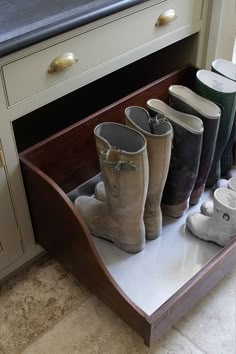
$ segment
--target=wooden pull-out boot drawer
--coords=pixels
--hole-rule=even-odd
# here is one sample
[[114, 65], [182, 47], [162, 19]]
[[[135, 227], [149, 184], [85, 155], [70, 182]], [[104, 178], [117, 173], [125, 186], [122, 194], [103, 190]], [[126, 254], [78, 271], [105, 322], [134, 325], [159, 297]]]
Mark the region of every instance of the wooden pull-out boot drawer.
[[[98, 123], [112, 121], [124, 124], [124, 109], [129, 106], [141, 106], [145, 108], [148, 99], [157, 98], [168, 102], [168, 87], [173, 84], [181, 84], [194, 89], [196, 69], [189, 66], [164, 77], [146, 86], [26, 150], [20, 154], [20, 158], [26, 191], [36, 239], [50, 254], [60, 261], [62, 265], [72, 273], [142, 336], [146, 344], [150, 345], [168, 330], [180, 318], [235, 264], [236, 246], [236, 239], [223, 248], [212, 243], [199, 240], [189, 233], [185, 226], [186, 214], [179, 219], [165, 218], [163, 224], [163, 233], [157, 240], [147, 241], [144, 250], [133, 256], [118, 249], [107, 241], [93, 237], [69, 196], [72, 191], [99, 173], [99, 165], [95, 147], [94, 128]], [[198, 205], [189, 211], [200, 209]]]

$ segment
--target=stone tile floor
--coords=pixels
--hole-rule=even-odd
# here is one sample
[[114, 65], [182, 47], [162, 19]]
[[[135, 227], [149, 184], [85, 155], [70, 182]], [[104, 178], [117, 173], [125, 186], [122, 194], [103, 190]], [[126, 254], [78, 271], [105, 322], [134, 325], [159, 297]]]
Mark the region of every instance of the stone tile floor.
[[202, 354], [236, 354], [236, 269], [230, 273], [222, 280], [181, 320], [150, 349], [144, 346], [142, 338], [137, 334], [67, 272], [53, 259], [46, 255], [28, 268], [23, 270], [0, 286], [0, 354], [121, 354], [183, 354], [187, 353]]

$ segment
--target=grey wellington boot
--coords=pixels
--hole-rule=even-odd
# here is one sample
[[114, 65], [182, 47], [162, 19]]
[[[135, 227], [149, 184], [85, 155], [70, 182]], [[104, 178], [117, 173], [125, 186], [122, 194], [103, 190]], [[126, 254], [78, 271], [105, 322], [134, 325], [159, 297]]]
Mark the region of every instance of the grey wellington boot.
[[110, 240], [118, 247], [127, 252], [135, 253], [143, 249], [145, 245], [145, 228], [143, 219], [148, 183], [148, 162], [146, 144], [146, 140], [143, 135], [136, 131], [123, 125], [115, 123], [102, 123], [95, 127], [94, 131], [102, 176], [104, 183], [106, 194], [106, 201], [102, 202], [93, 197], [82, 196], [75, 199], [75, 205], [79, 210], [85, 221], [91, 233], [96, 236]]
[[162, 195], [169, 168], [173, 136], [173, 130], [171, 125], [168, 120], [162, 117], [158, 120], [156, 116], [152, 119], [149, 115], [148, 111], [140, 107], [132, 106], [134, 107], [129, 107], [125, 110], [126, 124], [127, 125], [140, 132], [144, 135], [147, 141], [147, 146], [149, 165], [149, 180], [147, 196], [145, 205], [144, 220], [146, 231], [146, 238], [150, 240], [158, 237], [162, 231], [162, 214], [160, 205], [161, 203]]
[[225, 148], [228, 142], [232, 129], [234, 118], [235, 109], [236, 93], [236, 83], [216, 73], [206, 70], [198, 70], [196, 76], [196, 92], [200, 95], [210, 100], [218, 105], [221, 109], [221, 115], [219, 129], [216, 144], [214, 156], [211, 168], [206, 183], [207, 187], [212, 187], [217, 181], [221, 176], [220, 161]]
[[[209, 200], [210, 201], [207, 201], [202, 204], [200, 209], [202, 214], [208, 216], [212, 216], [213, 210], [213, 201]], [[233, 177], [228, 180], [218, 180], [224, 182], [224, 188], [227, 188], [236, 192], [236, 177]], [[222, 187], [223, 185], [223, 183], [222, 182]]]
[[204, 128], [201, 155], [199, 167], [197, 176], [193, 190], [190, 197], [190, 205], [194, 205], [198, 203], [205, 188], [205, 183], [209, 173], [213, 159], [218, 131], [221, 111], [217, 105], [197, 94], [185, 86], [179, 85], [173, 85], [169, 87], [169, 103], [171, 107], [182, 112], [190, 114], [198, 117], [202, 120]]
[[[234, 148], [236, 151], [236, 112], [235, 112], [233, 125], [232, 128], [230, 136], [221, 158], [221, 176], [226, 176], [232, 167], [233, 163], [236, 164], [236, 160], [235, 163], [234, 161], [233, 150]], [[212, 71], [224, 76], [229, 79], [230, 79], [236, 82], [236, 64], [228, 60], [222, 59], [217, 59], [212, 62]]]
[[202, 145], [203, 127], [202, 121], [197, 117], [177, 111], [169, 106], [161, 100], [154, 99], [150, 99], [147, 103], [148, 108], [153, 112], [160, 114], [164, 114], [171, 124], [174, 131], [173, 145], [169, 170], [163, 193], [162, 201], [161, 205], [163, 213], [173, 217], [180, 217], [188, 207], [189, 199], [195, 183], [198, 171], [199, 164]]
[[214, 191], [213, 208], [213, 212], [211, 217], [206, 216], [199, 213], [193, 213], [188, 216], [186, 220], [186, 224], [191, 233], [197, 237], [204, 240], [214, 242], [222, 246], [224, 246], [234, 238], [236, 237], [236, 192], [228, 189], [223, 188], [219, 188]]
[[[156, 117], [152, 119], [144, 108], [136, 106], [132, 106], [125, 109], [126, 125], [142, 133], [146, 137], [149, 165], [149, 179], [147, 197], [145, 205], [144, 220], [146, 235], [146, 239], [155, 239], [161, 234], [162, 228], [162, 214], [160, 206], [163, 190], [166, 180], [169, 167], [173, 134], [173, 130], [171, 125], [165, 118], [157, 119]], [[95, 189], [95, 197], [100, 200], [106, 200], [106, 195], [103, 182], [99, 182]]]

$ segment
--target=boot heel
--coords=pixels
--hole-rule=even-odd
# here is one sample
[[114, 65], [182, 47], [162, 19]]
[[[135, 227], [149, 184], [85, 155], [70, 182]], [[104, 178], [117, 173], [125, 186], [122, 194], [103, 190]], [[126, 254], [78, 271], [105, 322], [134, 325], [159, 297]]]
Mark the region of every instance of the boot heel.
[[153, 234], [155, 235], [146, 234], [146, 240], [154, 240], [158, 238], [161, 234], [161, 232], [157, 233]]
[[188, 201], [185, 201], [181, 203], [176, 205], [168, 205], [162, 204], [162, 208], [163, 214], [176, 218], [181, 217], [188, 208]]
[[128, 253], [137, 253], [144, 249], [145, 245], [145, 242], [143, 242], [139, 244], [130, 244], [124, 243], [120, 241], [116, 240], [118, 241], [114, 241], [114, 245], [118, 248]]
[[198, 203], [200, 200], [205, 188], [205, 185], [201, 185], [198, 189], [194, 189], [191, 194], [189, 204], [193, 206], [194, 205], [198, 204]]

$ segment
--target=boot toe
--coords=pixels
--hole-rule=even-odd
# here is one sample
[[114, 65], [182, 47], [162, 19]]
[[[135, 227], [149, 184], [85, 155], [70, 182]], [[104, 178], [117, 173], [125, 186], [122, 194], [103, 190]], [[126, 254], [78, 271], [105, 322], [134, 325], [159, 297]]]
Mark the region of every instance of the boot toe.
[[107, 198], [106, 197], [106, 193], [104, 185], [104, 183], [105, 182], [101, 181], [96, 185], [94, 193], [96, 199], [101, 201], [106, 202]]
[[190, 230], [193, 235], [197, 236], [197, 219], [198, 213], [193, 213], [189, 214], [186, 220], [186, 225], [189, 230]]
[[204, 240], [208, 240], [208, 235], [206, 231], [208, 230], [208, 225], [209, 217], [203, 215], [199, 213], [193, 213], [189, 215], [188, 216], [186, 220], [186, 225], [187, 227], [193, 235], [199, 238]]
[[213, 212], [213, 202], [209, 200], [210, 201], [207, 201], [202, 204], [200, 209], [202, 214], [206, 216], [210, 216], [208, 217], [212, 216]]
[[81, 196], [75, 199], [74, 204], [76, 208], [80, 213], [86, 224], [88, 228], [93, 235], [111, 240], [111, 236], [104, 231], [109, 228], [108, 227], [110, 220], [108, 217], [104, 219], [104, 215], [108, 215], [107, 208], [106, 204], [97, 200], [93, 197]]

